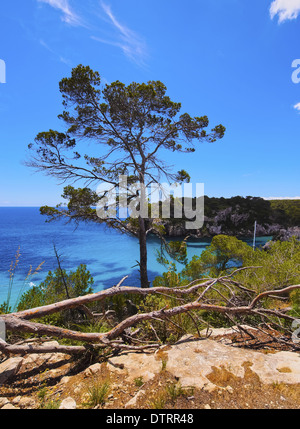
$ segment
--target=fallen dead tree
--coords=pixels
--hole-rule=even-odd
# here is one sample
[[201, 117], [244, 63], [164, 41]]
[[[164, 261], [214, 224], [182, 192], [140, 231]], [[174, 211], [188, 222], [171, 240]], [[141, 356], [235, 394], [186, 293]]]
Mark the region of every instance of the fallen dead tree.
[[[86, 346], [47, 346], [31, 344], [12, 345], [0, 339], [0, 351], [5, 354], [47, 353], [52, 352], [72, 354], [78, 354], [90, 349], [110, 347], [114, 349], [127, 350], [143, 350], [149, 348], [159, 347], [161, 343], [142, 342], [127, 331], [141, 322], [156, 320], [172, 322], [172, 318], [180, 314], [188, 314], [197, 323], [193, 318], [192, 313], [196, 310], [219, 313], [227, 316], [229, 320], [243, 316], [260, 316], [261, 324], [254, 327], [263, 332], [263, 326], [276, 327], [284, 331], [287, 336], [281, 339], [273, 338], [274, 340], [288, 344], [298, 350], [298, 345], [292, 342], [292, 329], [285, 326], [291, 325], [296, 318], [286, 314], [285, 309], [271, 308], [266, 308], [261, 304], [266, 298], [275, 300], [287, 295], [296, 289], [300, 289], [300, 285], [294, 285], [278, 290], [266, 291], [259, 294], [233, 280], [234, 275], [242, 270], [260, 268], [258, 267], [248, 267], [235, 270], [232, 274], [213, 279], [192, 281], [189, 285], [174, 288], [160, 287], [146, 289], [122, 286], [127, 277], [123, 278], [119, 284], [109, 289], [100, 292], [63, 301], [41, 307], [0, 316], [0, 321], [4, 323], [7, 331], [14, 333], [29, 333], [39, 336], [47, 336], [52, 338], [73, 340], [83, 342]], [[63, 311], [78, 308], [83, 308], [87, 304], [104, 301], [117, 295], [124, 294], [147, 296], [151, 294], [167, 296], [180, 301], [180, 305], [161, 309], [145, 313], [139, 313], [126, 318], [106, 333], [85, 333], [30, 321]], [[213, 291], [222, 297], [222, 305], [213, 303], [208, 295]], [[227, 296], [220, 292], [218, 285], [224, 286], [228, 292]], [[253, 335], [240, 325], [241, 332]], [[243, 292], [243, 300], [238, 296], [237, 291]], [[124, 339], [130, 339], [129, 345]]]

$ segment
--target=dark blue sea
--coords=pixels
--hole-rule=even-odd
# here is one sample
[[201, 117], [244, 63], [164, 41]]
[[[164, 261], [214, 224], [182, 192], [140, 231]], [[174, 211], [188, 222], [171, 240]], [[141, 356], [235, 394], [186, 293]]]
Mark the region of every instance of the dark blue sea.
[[[116, 284], [125, 276], [129, 276], [126, 285], [139, 286], [139, 274], [136, 265], [139, 258], [139, 251], [137, 239], [123, 235], [102, 225], [81, 223], [76, 229], [76, 225], [59, 222], [45, 223], [46, 217], [39, 214], [39, 208], [14, 208], [0, 207], [0, 304], [6, 301], [10, 276], [9, 271], [12, 261], [14, 264], [16, 251], [20, 248], [20, 256], [13, 280], [12, 297], [11, 304], [14, 305], [19, 293], [27, 290], [34, 285], [38, 285], [46, 276], [50, 270], [55, 270], [57, 266], [53, 245], [55, 245], [61, 257], [61, 264], [67, 271], [76, 269], [78, 265], [85, 264], [93, 277], [95, 292], [108, 288]], [[153, 281], [155, 277], [165, 272], [166, 268], [158, 263], [156, 252], [161, 246], [157, 238], [150, 238], [148, 244], [148, 256], [149, 280]], [[199, 255], [211, 242], [194, 240], [188, 243], [188, 256], [189, 260], [195, 255]], [[31, 266], [34, 270], [43, 262], [42, 271], [24, 282]], [[271, 237], [264, 237], [257, 240], [257, 245], [263, 244]], [[182, 270], [183, 266], [178, 265], [178, 270]]]

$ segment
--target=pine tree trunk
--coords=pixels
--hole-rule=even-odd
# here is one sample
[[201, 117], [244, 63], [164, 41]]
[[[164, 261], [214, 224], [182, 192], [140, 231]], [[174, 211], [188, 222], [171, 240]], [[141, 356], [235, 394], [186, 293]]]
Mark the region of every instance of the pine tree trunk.
[[147, 247], [146, 236], [145, 221], [140, 215], [139, 220], [139, 235], [140, 257], [140, 274], [141, 288], [149, 288], [150, 284], [148, 280], [147, 265]]

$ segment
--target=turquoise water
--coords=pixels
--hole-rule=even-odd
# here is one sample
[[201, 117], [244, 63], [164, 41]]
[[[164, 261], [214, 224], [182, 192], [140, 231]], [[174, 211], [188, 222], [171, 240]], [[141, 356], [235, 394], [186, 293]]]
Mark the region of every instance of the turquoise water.
[[[117, 284], [125, 276], [129, 276], [126, 285], [139, 286], [139, 274], [136, 265], [139, 258], [139, 251], [137, 239], [123, 235], [102, 225], [80, 224], [76, 230], [74, 224], [65, 224], [61, 222], [45, 223], [45, 217], [40, 215], [39, 208], [0, 208], [0, 304], [6, 300], [9, 281], [9, 269], [19, 246], [21, 255], [14, 279], [12, 294], [12, 305], [18, 296], [20, 289], [26, 291], [34, 284], [39, 284], [45, 277], [49, 270], [54, 270], [57, 266], [53, 248], [54, 243], [61, 257], [62, 266], [67, 270], [75, 269], [80, 264], [86, 264], [94, 279], [94, 290], [99, 291]], [[155, 238], [150, 238], [148, 244], [148, 256], [149, 280], [153, 281], [155, 277], [162, 274], [166, 269], [156, 261], [156, 250], [160, 248], [159, 240]], [[210, 240], [193, 240], [188, 243], [188, 257], [189, 261], [193, 255], [199, 255], [210, 244]], [[42, 262], [44, 262], [42, 271], [31, 279], [25, 286], [24, 281], [31, 265], [34, 269]], [[257, 245], [264, 244], [270, 237], [264, 237], [257, 240]], [[179, 271], [183, 267], [178, 264]]]

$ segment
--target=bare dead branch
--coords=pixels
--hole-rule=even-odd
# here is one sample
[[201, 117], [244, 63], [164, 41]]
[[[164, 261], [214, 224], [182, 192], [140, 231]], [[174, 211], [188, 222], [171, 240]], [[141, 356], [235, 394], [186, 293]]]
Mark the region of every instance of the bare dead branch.
[[[10, 314], [13, 316], [26, 320], [37, 319], [49, 315], [87, 304], [93, 302], [100, 302], [117, 295], [128, 294], [145, 295], [159, 293], [165, 293], [177, 295], [191, 294], [199, 289], [208, 286], [216, 280], [214, 278], [213, 280], [209, 280], [201, 284], [194, 285], [188, 289], [171, 288], [165, 287], [160, 287], [148, 289], [144, 289], [135, 287], [122, 287], [118, 285], [110, 289], [68, 300], [61, 301], [57, 303], [41, 307]], [[126, 279], [125, 277], [122, 281]]]
[[300, 288], [300, 285], [292, 285], [294, 286], [290, 286], [284, 289], [279, 290], [267, 291], [262, 293], [255, 297], [250, 305], [251, 308], [254, 308], [258, 302], [264, 298], [265, 297], [270, 297], [270, 295], [276, 296], [279, 295], [287, 294], [295, 290]]
[[[172, 288], [160, 287], [145, 289], [122, 286], [127, 277], [123, 278], [117, 285], [107, 290], [33, 309], [0, 316], [0, 320], [5, 323], [7, 331], [35, 334], [39, 336], [46, 335], [51, 338], [62, 338], [89, 344], [93, 348], [109, 347], [121, 350], [142, 350], [146, 348], [152, 348], [159, 347], [159, 344], [149, 344], [138, 346], [124, 343], [121, 338], [132, 340], [131, 336], [127, 335], [126, 330], [142, 322], [151, 321], [167, 321], [176, 325], [172, 318], [181, 314], [187, 314], [193, 321], [199, 334], [196, 321], [190, 313], [197, 310], [222, 314], [230, 318], [236, 317], [240, 318], [248, 315], [259, 316], [272, 324], [270, 317], [291, 321], [297, 320], [279, 309], [264, 308], [262, 305], [258, 306], [264, 298], [276, 298], [300, 288], [300, 285], [295, 285], [279, 290], [266, 291], [252, 298], [248, 296], [249, 302], [245, 301], [245, 297], [241, 302], [233, 289], [235, 285], [239, 289], [245, 289], [231, 279], [234, 274], [247, 268], [242, 268], [235, 271], [229, 275], [214, 279], [193, 282], [183, 288], [179, 287]], [[38, 319], [44, 316], [76, 307], [84, 308], [86, 304], [107, 299], [121, 294], [138, 294], [144, 296], [159, 294], [180, 301], [180, 306], [166, 307], [146, 313], [139, 313], [125, 319], [105, 333], [88, 333], [75, 331], [54, 326], [30, 321], [32, 319]], [[9, 354], [40, 353], [58, 353], [77, 354], [85, 351], [88, 346], [41, 346], [33, 344], [20, 344], [10, 345], [0, 340], [0, 351]], [[223, 306], [208, 297], [210, 290], [221, 295]], [[218, 283], [228, 288], [231, 299], [227, 299], [217, 288]], [[204, 289], [198, 297], [193, 296], [200, 289]], [[150, 325], [157, 339], [158, 335], [152, 325]], [[177, 296], [186, 296], [186, 302], [181, 298]], [[141, 339], [137, 339], [133, 342], [141, 342]], [[249, 335], [249, 331], [241, 330]], [[230, 289], [228, 283], [232, 284]]]
[[16, 354], [20, 355], [31, 354], [36, 354], [57, 353], [70, 354], [70, 355], [82, 353], [86, 351], [86, 347], [82, 346], [52, 346], [54, 345], [49, 346], [25, 345], [10, 345], [4, 342], [0, 342], [0, 351], [6, 354]]

